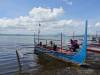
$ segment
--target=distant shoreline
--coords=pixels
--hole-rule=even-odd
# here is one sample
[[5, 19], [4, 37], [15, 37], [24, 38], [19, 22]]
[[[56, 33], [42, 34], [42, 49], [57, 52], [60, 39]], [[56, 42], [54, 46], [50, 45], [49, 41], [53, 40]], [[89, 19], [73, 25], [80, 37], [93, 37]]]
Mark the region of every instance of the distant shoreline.
[[29, 34], [0, 34], [0, 36], [33, 36], [35, 35]]
[[[35, 34], [0, 34], [0, 36], [35, 36], [34, 35]], [[59, 34], [60, 35], [54, 34], [56, 35], [52, 34], [54, 35], [49, 34], [51, 35], [40, 35], [41, 36], [52, 36], [57, 37], [61, 35]], [[83, 35], [77, 35], [74, 37], [83, 37]], [[63, 36], [68, 37], [72, 37], [74, 36], [70, 36], [64, 35]], [[88, 35], [88, 37], [94, 36], [96, 35]], [[37, 35], [35, 35], [36, 36], [39, 36]]]

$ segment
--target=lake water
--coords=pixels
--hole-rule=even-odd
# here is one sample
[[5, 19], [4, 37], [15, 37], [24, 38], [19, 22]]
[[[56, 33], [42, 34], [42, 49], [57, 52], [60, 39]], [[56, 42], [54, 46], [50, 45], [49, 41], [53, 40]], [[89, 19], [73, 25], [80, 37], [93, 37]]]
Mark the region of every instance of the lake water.
[[[56, 62], [56, 61], [49, 63], [45, 62], [45, 60], [41, 59], [39, 59], [37, 55], [33, 54], [34, 48], [34, 43], [33, 45], [34, 39], [34, 37], [32, 36], [6, 36], [2, 35], [4, 36], [0, 36], [0, 75], [100, 75], [100, 71], [99, 69], [87, 68], [75, 67], [71, 66], [67, 66], [60, 62]], [[20, 48], [22, 53], [24, 54], [23, 57], [20, 57], [20, 61], [21, 61], [19, 65], [16, 55], [16, 49], [17, 49]]]

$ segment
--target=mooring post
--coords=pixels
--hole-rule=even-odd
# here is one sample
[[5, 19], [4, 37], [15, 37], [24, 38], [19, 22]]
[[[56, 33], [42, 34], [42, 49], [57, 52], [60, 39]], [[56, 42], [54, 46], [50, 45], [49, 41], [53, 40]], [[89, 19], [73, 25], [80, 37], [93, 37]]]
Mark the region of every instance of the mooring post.
[[20, 49], [16, 50], [17, 61], [18, 63], [20, 73], [22, 70], [21, 62], [20, 59], [18, 51]]

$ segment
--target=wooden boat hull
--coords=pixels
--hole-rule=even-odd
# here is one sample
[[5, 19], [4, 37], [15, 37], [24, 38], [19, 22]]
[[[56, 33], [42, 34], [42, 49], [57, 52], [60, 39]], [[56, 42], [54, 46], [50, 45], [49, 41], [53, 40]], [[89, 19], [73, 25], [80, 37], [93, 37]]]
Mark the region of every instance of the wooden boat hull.
[[76, 67], [81, 66], [80, 64], [69, 61], [65, 60], [61, 58], [59, 58], [53, 55], [48, 54], [48, 52], [47, 51], [43, 51], [42, 48], [36, 47], [35, 46], [34, 53], [38, 55], [38, 57], [40, 57], [41, 59], [41, 57], [47, 61], [47, 62], [51, 62], [57, 60], [55, 61], [61, 62], [69, 66], [69, 65], [74, 66], [78, 66]]

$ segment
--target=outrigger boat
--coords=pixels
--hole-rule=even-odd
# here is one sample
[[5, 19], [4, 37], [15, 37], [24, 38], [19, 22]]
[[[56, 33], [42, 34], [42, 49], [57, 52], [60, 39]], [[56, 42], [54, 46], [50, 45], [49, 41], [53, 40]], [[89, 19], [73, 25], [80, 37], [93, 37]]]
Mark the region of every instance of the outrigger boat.
[[90, 40], [90, 44], [89, 42], [87, 50], [91, 52], [100, 53], [100, 37], [92, 37], [92, 40]]
[[[81, 48], [78, 48], [80, 49], [76, 52], [72, 52], [69, 50], [63, 50], [62, 45], [62, 40], [61, 41], [61, 49], [59, 46], [56, 51], [54, 50], [50, 47], [49, 48], [46, 46], [42, 46], [38, 44], [37, 45], [35, 41], [34, 42], [35, 42], [35, 47], [34, 45], [35, 49], [34, 47], [34, 53], [40, 56], [49, 57], [48, 60], [52, 59], [51, 58], [62, 61], [66, 63], [68, 62], [78, 65], [83, 65], [85, 62], [87, 51], [87, 29], [88, 23], [86, 20], [85, 29], [84, 40], [83, 40]], [[37, 39], [34, 38], [34, 40], [35, 40]], [[61, 38], [62, 39], [62, 36]]]

